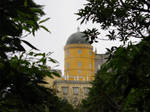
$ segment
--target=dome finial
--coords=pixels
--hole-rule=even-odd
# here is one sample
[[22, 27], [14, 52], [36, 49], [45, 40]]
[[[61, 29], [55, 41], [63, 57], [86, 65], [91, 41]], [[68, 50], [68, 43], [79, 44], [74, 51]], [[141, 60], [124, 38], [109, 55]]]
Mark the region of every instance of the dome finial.
[[80, 27], [78, 25], [77, 30], [77, 32], [80, 32]]

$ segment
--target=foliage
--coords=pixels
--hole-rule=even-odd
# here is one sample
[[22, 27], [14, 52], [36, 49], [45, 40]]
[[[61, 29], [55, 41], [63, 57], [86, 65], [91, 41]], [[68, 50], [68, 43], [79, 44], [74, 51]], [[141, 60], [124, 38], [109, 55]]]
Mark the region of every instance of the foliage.
[[[57, 96], [56, 98], [58, 99], [56, 99], [52, 102], [57, 103], [55, 105], [53, 104], [54, 105], [49, 104], [50, 108], [49, 106], [50, 112], [76, 112], [71, 104], [69, 104], [67, 100], [60, 99], [59, 97], [59, 100]], [[51, 107], [52, 106], [54, 107]]]
[[[6, 53], [11, 52], [21, 51], [25, 51], [25, 50], [21, 43], [23, 43], [22, 42], [26, 44], [30, 47], [37, 50], [37, 48], [36, 48], [28, 42], [22, 39], [23, 38], [22, 33], [24, 32], [28, 32], [30, 35], [31, 33], [34, 35], [36, 30], [37, 31], [39, 28], [46, 28], [40, 24], [45, 21], [43, 20], [40, 21], [40, 17], [44, 15], [44, 13], [42, 10], [42, 6], [38, 5], [31, 0], [1, 0], [0, 3], [0, 25], [0, 50], [0, 56], [4, 58], [8, 58], [7, 57]], [[48, 20], [48, 19], [49, 18], [45, 19]]]
[[[27, 53], [22, 43], [24, 43], [34, 50], [39, 50], [27, 41], [22, 39], [30, 34], [34, 36], [36, 31], [41, 28], [49, 32], [49, 31], [46, 27], [41, 24], [49, 19], [49, 18], [42, 20], [39, 19], [44, 15], [41, 5], [36, 4], [33, 0], [0, 0], [0, 111], [3, 112], [45, 112], [49, 109], [49, 112], [62, 112], [73, 109], [70, 104], [61, 100], [57, 97], [52, 89], [46, 88], [40, 85], [47, 83], [42, 79], [46, 76], [52, 77], [52, 75], [60, 75], [56, 72], [50, 70], [47, 65], [47, 61], [55, 63], [57, 62], [49, 56], [52, 53], [45, 54], [47, 53], [36, 53], [31, 51]], [[23, 37], [23, 32], [28, 34]], [[63, 109], [59, 109], [60, 106]], [[63, 107], [63, 105], [67, 107]], [[57, 109], [57, 111], [54, 110]]]
[[85, 6], [85, 8], [84, 9], [80, 9], [78, 13], [76, 14], [80, 16], [78, 19], [82, 19], [81, 23], [88, 21], [92, 21], [94, 23], [98, 23], [103, 30], [106, 30], [110, 33], [106, 34], [109, 38], [110, 40], [114, 40], [118, 38], [122, 41], [126, 42], [128, 40], [131, 38], [135, 37], [136, 38], [145, 38], [149, 36], [148, 34], [150, 33], [149, 25], [150, 23], [149, 18], [150, 8], [150, 4], [148, 0], [124, 0], [126, 1], [120, 0], [87, 0], [88, 2]]
[[[83, 108], [88, 110], [84, 112], [101, 112], [105, 111], [116, 112], [116, 111], [121, 112], [131, 112], [135, 111], [140, 112], [144, 110], [144, 111], [148, 112], [150, 103], [149, 100], [150, 89], [149, 87], [150, 83], [150, 79], [149, 75], [150, 71], [149, 67], [150, 63], [150, 53], [148, 49], [150, 48], [149, 41], [148, 42], [144, 40], [142, 42], [137, 45], [131, 45], [126, 48], [122, 47], [117, 48], [117, 49], [111, 59], [104, 64], [101, 69], [97, 72], [95, 81], [93, 82], [93, 86], [89, 94], [89, 96], [87, 100], [83, 102]], [[146, 50], [147, 52], [144, 51]]]
[[[150, 99], [149, 101], [150, 93], [150, 67], [149, 69], [150, 63], [150, 30], [150, 2], [147, 0], [87, 0], [88, 2], [83, 9], [82, 9], [77, 13], [80, 17], [78, 18], [82, 20], [82, 23], [86, 21], [91, 21], [94, 23], [99, 23], [102, 30], [107, 30], [108, 34], [105, 35], [111, 40], [115, 40], [119, 38], [123, 45], [117, 47], [115, 46], [108, 50], [107, 54], [109, 55], [107, 61], [96, 74], [96, 77], [92, 84], [93, 86], [89, 93], [89, 97], [85, 100], [83, 102], [81, 110], [85, 112], [149, 112], [150, 108]], [[133, 38], [140, 38], [140, 40], [137, 44], [130, 41]], [[94, 32], [99, 32], [96, 30], [93, 32], [89, 30], [88, 32], [84, 32], [90, 37], [90, 34], [94, 34]], [[97, 35], [93, 38], [96, 39]]]

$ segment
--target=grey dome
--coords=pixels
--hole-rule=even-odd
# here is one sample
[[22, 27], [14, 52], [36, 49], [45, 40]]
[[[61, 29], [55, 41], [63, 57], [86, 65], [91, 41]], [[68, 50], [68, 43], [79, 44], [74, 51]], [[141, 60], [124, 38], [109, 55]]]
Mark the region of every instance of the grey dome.
[[80, 32], [75, 32], [77, 33], [73, 33], [68, 39], [66, 43], [66, 45], [71, 44], [89, 44], [87, 40], [86, 41], [86, 37], [84, 37], [84, 34]]

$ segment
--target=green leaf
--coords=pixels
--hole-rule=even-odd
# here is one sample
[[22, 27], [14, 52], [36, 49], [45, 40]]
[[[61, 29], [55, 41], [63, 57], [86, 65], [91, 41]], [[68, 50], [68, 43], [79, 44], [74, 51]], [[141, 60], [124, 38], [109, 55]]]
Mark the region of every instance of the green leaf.
[[29, 54], [30, 56], [34, 56], [32, 55], [35, 53], [31, 52]]
[[54, 62], [52, 63], [56, 63], [58, 62], [50, 57], [48, 57], [49, 61]]
[[34, 54], [35, 58], [37, 56], [43, 56], [43, 53], [38, 53]]
[[44, 66], [46, 63], [46, 58], [42, 58], [38, 61], [41, 62], [43, 63]]
[[38, 49], [28, 42], [24, 40], [20, 40], [23, 42], [33, 49], [38, 50]]
[[26, 8], [28, 4], [27, 1], [27, 0], [25, 0], [24, 5]]
[[26, 26], [24, 26], [23, 29], [30, 33], [31, 33], [30, 28]]
[[40, 21], [39, 24], [40, 24], [49, 20], [51, 18], [47, 18], [45, 19]]
[[50, 33], [50, 32], [45, 26], [41, 25], [39, 26], [45, 30]]
[[13, 39], [15, 47], [16, 48], [12, 48], [15, 50], [16, 49], [19, 51], [25, 51], [24, 47], [21, 45], [21, 43], [20, 39], [16, 38]]
[[57, 71], [53, 71], [52, 73], [51, 71], [51, 74], [56, 76], [59, 77], [60, 77], [60, 75]]
[[23, 55], [24, 57], [25, 52], [22, 52], [19, 58], [20, 59], [22, 59]]

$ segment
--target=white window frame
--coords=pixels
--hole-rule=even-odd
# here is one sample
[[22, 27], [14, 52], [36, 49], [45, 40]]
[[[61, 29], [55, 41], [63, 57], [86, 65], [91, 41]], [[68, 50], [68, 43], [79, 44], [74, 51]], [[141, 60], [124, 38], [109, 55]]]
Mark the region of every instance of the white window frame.
[[89, 91], [89, 87], [84, 87], [84, 94], [87, 95], [88, 95]]
[[64, 95], [68, 94], [69, 88], [67, 87], [62, 87], [62, 89], [63, 95]]
[[73, 93], [74, 95], [78, 95], [79, 93], [79, 87], [73, 87]]

